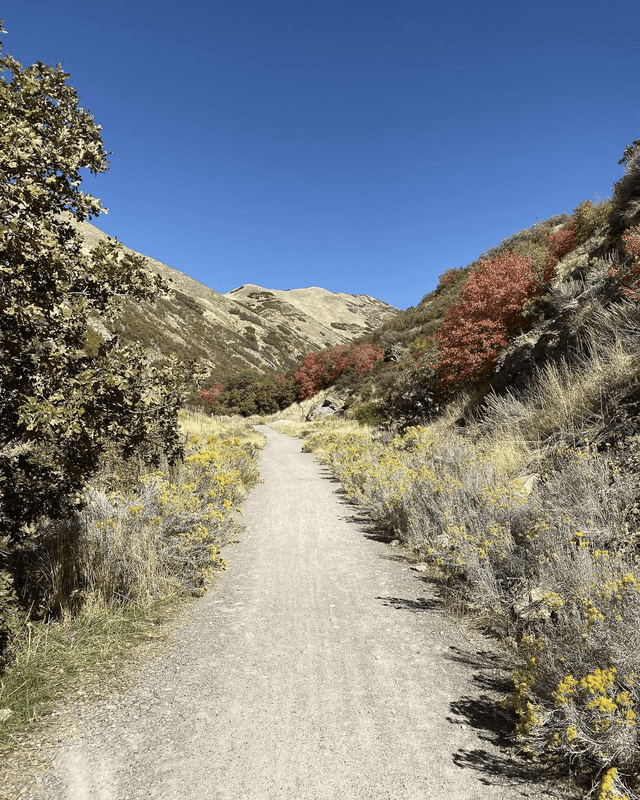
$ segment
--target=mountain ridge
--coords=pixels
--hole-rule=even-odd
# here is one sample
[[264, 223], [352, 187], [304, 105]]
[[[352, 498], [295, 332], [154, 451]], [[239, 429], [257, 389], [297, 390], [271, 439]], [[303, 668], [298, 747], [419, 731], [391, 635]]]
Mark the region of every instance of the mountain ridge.
[[[248, 368], [267, 373], [294, 368], [306, 353], [338, 344], [348, 344], [376, 329], [381, 323], [399, 313], [397, 309], [371, 296], [332, 292], [317, 286], [284, 290], [270, 289], [247, 283], [223, 294], [180, 271], [123, 245], [125, 253], [142, 255], [149, 269], [161, 275], [170, 285], [170, 293], [152, 302], [123, 301], [123, 316], [110, 325], [95, 317], [92, 322], [94, 330], [99, 336], [118, 335], [124, 340], [142, 344], [154, 359], [174, 353], [183, 362], [198, 361], [212, 371], [236, 374]], [[87, 251], [109, 237], [97, 227], [87, 222], [77, 223]]]

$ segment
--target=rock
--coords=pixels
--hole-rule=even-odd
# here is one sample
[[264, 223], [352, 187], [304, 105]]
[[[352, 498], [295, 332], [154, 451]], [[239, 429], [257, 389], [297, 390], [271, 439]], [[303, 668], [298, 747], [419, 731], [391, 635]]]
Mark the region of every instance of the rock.
[[531, 493], [538, 480], [539, 476], [538, 473], [532, 473], [527, 475], [521, 476], [518, 478], [527, 494]]
[[400, 361], [403, 357], [408, 351], [408, 348], [403, 347], [398, 345], [391, 345], [386, 348], [384, 355], [384, 361], [387, 363]]
[[514, 601], [513, 606], [513, 613], [520, 619], [524, 621], [544, 620], [549, 618], [552, 614], [552, 610], [549, 606], [547, 599], [551, 593], [549, 589], [544, 587], [535, 587]]
[[426, 564], [417, 564], [412, 567], [413, 570], [420, 573], [425, 573], [428, 569], [428, 565]]
[[390, 547], [398, 547], [400, 543], [399, 540], [395, 539], [390, 542]]
[[334, 397], [326, 397], [323, 401], [313, 405], [305, 417], [306, 421], [313, 421], [328, 416], [340, 414], [343, 412], [344, 406], [343, 402]]

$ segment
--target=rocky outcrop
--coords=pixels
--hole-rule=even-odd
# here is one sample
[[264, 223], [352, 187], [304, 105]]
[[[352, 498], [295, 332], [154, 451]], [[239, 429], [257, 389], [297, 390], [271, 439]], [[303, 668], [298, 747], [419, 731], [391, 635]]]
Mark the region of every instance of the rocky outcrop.
[[539, 319], [529, 330], [515, 338], [500, 355], [490, 381], [491, 387], [496, 391], [522, 388], [534, 371], [545, 363], [562, 359], [570, 361], [582, 351], [584, 346], [584, 334], [594, 313], [600, 308], [605, 308], [621, 300], [620, 286], [608, 276], [608, 263], [606, 259], [592, 256], [593, 250], [584, 249], [577, 257], [572, 254], [569, 270], [564, 264], [563, 276], [552, 288], [539, 313]]
[[306, 416], [306, 421], [314, 421], [328, 416], [344, 414], [344, 402], [336, 397], [326, 397], [325, 399], [312, 406]]

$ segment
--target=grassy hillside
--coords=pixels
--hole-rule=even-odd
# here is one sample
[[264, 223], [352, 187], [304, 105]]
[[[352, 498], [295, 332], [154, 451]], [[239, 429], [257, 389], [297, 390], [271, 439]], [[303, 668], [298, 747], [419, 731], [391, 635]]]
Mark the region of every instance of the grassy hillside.
[[[234, 376], [250, 368], [266, 374], [281, 372], [294, 367], [307, 352], [329, 346], [348, 343], [374, 329], [386, 319], [395, 316], [398, 310], [371, 297], [334, 293], [315, 287], [285, 291], [269, 290], [249, 284], [223, 295], [184, 274], [146, 256], [147, 266], [170, 282], [171, 293], [153, 303], [124, 300], [124, 314], [108, 330], [99, 319], [94, 319], [95, 336], [106, 336], [115, 333], [125, 341], [133, 341], [144, 346], [153, 358], [173, 354], [186, 364], [197, 360], [212, 372], [225, 376]], [[88, 249], [108, 237], [92, 224], [78, 223]]]
[[[395, 424], [410, 424], [436, 416], [462, 391], [482, 396], [489, 390], [503, 390], [521, 383], [549, 358], [567, 357], [579, 336], [580, 323], [587, 315], [577, 296], [587, 281], [592, 295], [599, 293], [592, 282], [600, 283], [604, 295], [612, 289], [602, 275], [603, 264], [612, 257], [603, 251], [613, 206], [612, 200], [593, 205], [588, 202], [579, 205], [572, 215], [557, 215], [513, 235], [468, 265], [442, 274], [437, 288], [423, 297], [419, 304], [390, 318], [364, 339], [384, 349], [385, 359], [371, 372], [355, 381], [352, 376], [337, 382], [337, 387], [354, 411], [365, 405], [374, 408], [379, 418]], [[515, 302], [520, 304], [511, 310], [511, 319], [500, 321], [499, 314], [491, 332], [489, 328], [497, 311]], [[615, 243], [609, 241], [607, 253], [615, 251]], [[469, 361], [470, 352], [476, 353], [476, 365]], [[519, 301], [513, 296], [516, 290], [524, 293]], [[621, 296], [614, 291], [610, 301]]]
[[[380, 392], [387, 374], [405, 372], [415, 396], [413, 411], [423, 411], [422, 424], [405, 427], [397, 436], [337, 419], [298, 426], [307, 443], [340, 479], [348, 496], [398, 540], [438, 585], [451, 610], [466, 613], [501, 643], [505, 660], [512, 667], [512, 684], [505, 693], [504, 707], [511, 710], [514, 742], [564, 791], [602, 800], [639, 800], [640, 792], [640, 534], [640, 140], [625, 151], [626, 175], [615, 185], [612, 200], [597, 207], [581, 205], [572, 216], [547, 221], [542, 229], [519, 233], [474, 264], [443, 279], [437, 291], [375, 336], [410, 353], [418, 336], [436, 334], [425, 361], [401, 354], [395, 363], [381, 365], [368, 389]], [[393, 390], [386, 389], [387, 412], [406, 424], [405, 409], [394, 405]], [[350, 382], [342, 391], [363, 394], [362, 382]], [[509, 309], [514, 297], [523, 306]]]

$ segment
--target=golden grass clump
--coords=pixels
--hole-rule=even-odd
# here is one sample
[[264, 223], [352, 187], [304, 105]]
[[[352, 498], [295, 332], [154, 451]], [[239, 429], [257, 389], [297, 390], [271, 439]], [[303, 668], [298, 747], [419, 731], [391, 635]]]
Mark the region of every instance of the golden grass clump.
[[[236, 422], [210, 421], [205, 435], [189, 434], [186, 438], [184, 459], [171, 467], [147, 471], [132, 485], [110, 492], [98, 483], [85, 489], [83, 509], [72, 519], [55, 521], [43, 520], [27, 543], [23, 559], [26, 572], [22, 583], [37, 588], [41, 614], [48, 616], [77, 611], [90, 597], [108, 606], [124, 606], [182, 593], [196, 594], [202, 592], [217, 570], [225, 565], [218, 550], [232, 538], [236, 529], [240, 503], [247, 489], [258, 481], [256, 456], [260, 441], [259, 434], [247, 430], [240, 435], [241, 429]], [[194, 417], [186, 417], [187, 427], [194, 428]]]

